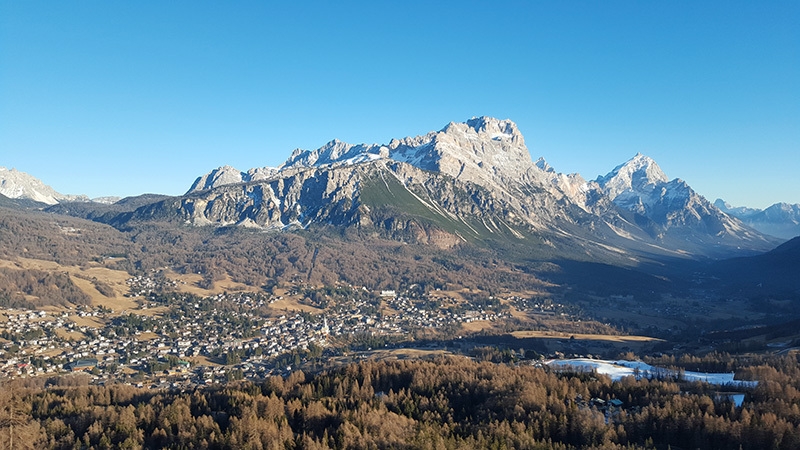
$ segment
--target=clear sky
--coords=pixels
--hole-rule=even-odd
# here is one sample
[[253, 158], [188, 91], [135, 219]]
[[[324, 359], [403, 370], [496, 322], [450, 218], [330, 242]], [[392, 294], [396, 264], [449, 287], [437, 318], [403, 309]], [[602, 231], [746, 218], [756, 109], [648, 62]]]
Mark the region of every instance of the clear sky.
[[353, 143], [388, 143], [391, 138], [417, 135], [483, 114], [517, 122], [534, 159], [543, 156], [558, 172], [578, 172], [590, 180], [641, 152], [655, 159], [670, 178], [682, 178], [711, 201], [720, 196], [736, 206], [765, 207], [776, 202], [800, 203], [800, 2], [796, 1], [635, 1], [556, 2], [424, 1], [223, 2], [215, 1], [0, 1], [0, 165], [31, 173], [62, 193], [124, 196], [152, 192], [178, 195], [186, 191], [197, 176], [224, 164], [243, 169], [281, 164], [294, 148], [315, 149], [334, 138]]

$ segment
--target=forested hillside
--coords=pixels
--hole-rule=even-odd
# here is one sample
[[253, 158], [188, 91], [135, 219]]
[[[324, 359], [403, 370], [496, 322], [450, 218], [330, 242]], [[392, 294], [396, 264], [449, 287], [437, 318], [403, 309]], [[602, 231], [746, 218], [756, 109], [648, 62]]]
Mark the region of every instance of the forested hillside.
[[[4, 210], [0, 220], [0, 260], [13, 261], [20, 257], [55, 262], [65, 266], [99, 265], [125, 271], [132, 275], [143, 274], [155, 269], [169, 268], [178, 272], [204, 275], [204, 286], [213, 286], [214, 282], [227, 276], [234, 281], [258, 288], [278, 283], [299, 282], [321, 285], [332, 285], [339, 282], [376, 289], [399, 289], [415, 284], [427, 289], [450, 287], [467, 287], [488, 290], [529, 288], [541, 284], [531, 270], [518, 270], [516, 262], [505, 260], [493, 249], [465, 245], [446, 250], [424, 245], [402, 243], [370, 235], [348, 236], [356, 232], [322, 228], [308, 231], [266, 232], [235, 228], [209, 228], [155, 224], [142, 224], [121, 230], [102, 224], [78, 218], [32, 211]], [[22, 290], [6, 276], [0, 276], [0, 297], [26, 307], [65, 303], [62, 295], [48, 295], [47, 289], [36, 289], [42, 296], [26, 304], [23, 297], [3, 294]]]
[[760, 379], [758, 387], [748, 393], [740, 408], [705, 384], [626, 378], [613, 384], [607, 376], [561, 374], [530, 366], [512, 366], [452, 357], [428, 361], [363, 362], [311, 377], [296, 371], [287, 378], [273, 377], [259, 384], [243, 383], [184, 392], [148, 391], [125, 385], [79, 386], [80, 378], [64, 378], [42, 387], [43, 379], [13, 383], [1, 392], [0, 404], [0, 445], [6, 446], [13, 435], [15, 448], [221, 448], [286, 449], [405, 448], [480, 449], [493, 448], [617, 448], [796, 449], [800, 444], [800, 373], [797, 354], [783, 357], [757, 358], [739, 366], [740, 373]]

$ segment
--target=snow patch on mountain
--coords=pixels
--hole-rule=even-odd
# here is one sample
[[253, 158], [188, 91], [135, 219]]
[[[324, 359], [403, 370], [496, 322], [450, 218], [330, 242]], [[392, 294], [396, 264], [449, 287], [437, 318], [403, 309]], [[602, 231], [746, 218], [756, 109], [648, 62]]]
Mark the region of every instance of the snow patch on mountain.
[[92, 198], [91, 200], [92, 202], [97, 203], [108, 205], [114, 204], [115, 203], [122, 199], [121, 197], [117, 196], [102, 196], [104, 197], [100, 197]]

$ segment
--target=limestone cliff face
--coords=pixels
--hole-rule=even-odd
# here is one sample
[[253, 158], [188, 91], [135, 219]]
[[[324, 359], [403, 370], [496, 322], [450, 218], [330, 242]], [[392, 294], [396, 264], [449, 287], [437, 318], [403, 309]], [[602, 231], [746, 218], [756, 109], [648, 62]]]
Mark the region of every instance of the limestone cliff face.
[[196, 192], [182, 198], [178, 211], [182, 219], [193, 225], [240, 225], [270, 229], [282, 229], [292, 227], [303, 227], [309, 224], [334, 220], [338, 224], [348, 224], [357, 212], [353, 198], [357, 198], [357, 182], [361, 168], [351, 171], [341, 171], [310, 168], [285, 177], [274, 177], [270, 179], [235, 185], [225, 185], [218, 188]]
[[[174, 208], [181, 220], [193, 225], [235, 225], [256, 226], [267, 229], [281, 229], [293, 227], [305, 227], [313, 223], [351, 226], [371, 226], [382, 221], [372, 217], [376, 210], [389, 208], [398, 215], [430, 217], [462, 222], [465, 217], [471, 220], [511, 214], [514, 224], [521, 225], [535, 218], [536, 202], [513, 197], [499, 198], [486, 188], [473, 183], [464, 183], [446, 175], [425, 171], [405, 163], [387, 160], [378, 160], [356, 165], [328, 168], [295, 169], [288, 174], [270, 179], [242, 184], [233, 184], [195, 192], [179, 199], [169, 200], [167, 209]], [[395, 230], [406, 222], [402, 218], [390, 226]], [[403, 211], [407, 207], [413, 211]]]
[[471, 119], [465, 123], [450, 123], [443, 130], [420, 137], [392, 141], [389, 145], [389, 157], [395, 160], [407, 162], [422, 169], [443, 173], [463, 182], [470, 182], [495, 189], [504, 190], [511, 186], [528, 183], [535, 179], [540, 170], [534, 165], [523, 138], [515, 124], [509, 120], [501, 120], [485, 117]]

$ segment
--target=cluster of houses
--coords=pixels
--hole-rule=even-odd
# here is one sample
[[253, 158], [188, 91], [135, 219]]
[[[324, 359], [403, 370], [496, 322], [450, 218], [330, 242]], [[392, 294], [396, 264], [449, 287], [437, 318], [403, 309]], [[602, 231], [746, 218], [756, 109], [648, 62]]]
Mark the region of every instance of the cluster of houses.
[[[263, 294], [241, 293], [223, 294], [202, 298], [175, 293], [167, 300], [152, 293], [164, 291], [159, 281], [146, 277], [135, 277], [128, 281], [132, 295], [145, 297], [140, 310], [117, 312], [101, 307], [84, 306], [57, 312], [6, 310], [0, 314], [0, 377], [23, 377], [83, 371], [91, 372], [98, 383], [112, 379], [138, 379], [143, 386], [158, 380], [157, 385], [179, 381], [162, 379], [168, 376], [190, 383], [214, 382], [230, 377], [232, 371], [243, 377], [257, 377], [285, 370], [271, 362], [282, 355], [312, 346], [324, 348], [353, 333], [404, 336], [422, 328], [438, 328], [476, 321], [496, 321], [509, 315], [503, 310], [462, 304], [458, 307], [440, 307], [427, 300], [409, 299], [389, 290], [376, 295], [382, 306], [376, 309], [375, 301], [354, 299], [338, 303], [318, 314], [266, 309], [278, 298]], [[145, 310], [154, 306], [163, 307], [158, 313]]]
[[534, 297], [531, 298], [518, 296], [514, 295], [507, 298], [515, 308], [521, 311], [525, 311], [532, 313], [547, 315], [552, 315], [565, 316], [574, 314], [574, 308], [554, 301], [548, 298]]
[[[58, 373], [80, 365], [83, 370], [97, 366], [97, 358], [101, 358], [111, 350], [111, 343], [101, 335], [93, 339], [73, 340], [69, 338], [70, 334], [87, 328], [77, 326], [70, 317], [94, 317], [101, 313], [102, 309], [91, 311], [83, 310], [52, 313], [41, 311], [25, 311], [9, 310], [4, 313], [5, 321], [0, 321], [0, 377], [16, 377], [33, 376]], [[78, 362], [84, 359], [95, 362], [89, 366], [86, 362]]]
[[174, 280], [164, 277], [159, 277], [153, 278], [148, 276], [140, 275], [128, 279], [126, 282], [129, 288], [129, 292], [126, 296], [133, 297], [147, 296], [155, 292], [162, 292], [167, 289], [177, 288], [178, 283]]

